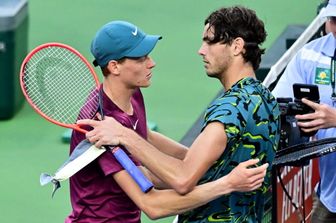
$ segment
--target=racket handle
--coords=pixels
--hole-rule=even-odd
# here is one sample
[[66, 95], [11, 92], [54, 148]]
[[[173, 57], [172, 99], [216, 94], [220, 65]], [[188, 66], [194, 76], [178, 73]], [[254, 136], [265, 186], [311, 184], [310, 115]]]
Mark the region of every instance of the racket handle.
[[127, 155], [121, 148], [117, 147], [113, 149], [112, 148], [112, 152], [115, 157], [126, 171], [127, 171], [136, 182], [144, 193], [147, 193], [153, 186], [152, 182], [148, 180], [146, 176], [141, 171]]

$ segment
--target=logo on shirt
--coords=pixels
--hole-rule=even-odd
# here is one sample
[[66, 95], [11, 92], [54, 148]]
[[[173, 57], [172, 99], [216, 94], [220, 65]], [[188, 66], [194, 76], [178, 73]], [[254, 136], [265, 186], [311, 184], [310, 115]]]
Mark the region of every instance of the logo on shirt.
[[132, 122], [132, 126], [134, 130], [136, 130], [138, 122], [138, 118], [134, 124]]
[[321, 68], [317, 67], [316, 69], [315, 76], [315, 83], [318, 84], [325, 85], [329, 85], [331, 81], [330, 69], [326, 68]]

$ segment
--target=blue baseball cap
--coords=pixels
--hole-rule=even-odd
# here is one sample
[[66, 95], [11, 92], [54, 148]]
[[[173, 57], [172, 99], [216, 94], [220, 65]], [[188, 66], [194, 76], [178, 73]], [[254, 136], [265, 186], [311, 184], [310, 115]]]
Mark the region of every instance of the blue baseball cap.
[[118, 60], [125, 57], [141, 57], [147, 55], [152, 51], [156, 44], [159, 39], [162, 37], [158, 35], [149, 35], [145, 33], [135, 25], [125, 21], [113, 21], [104, 25], [96, 34], [91, 44], [91, 53], [95, 58], [94, 65], [96, 66], [105, 67], [109, 61], [114, 60]]
[[325, 17], [336, 17], [336, 0], [329, 0], [327, 5], [322, 13], [322, 16]]

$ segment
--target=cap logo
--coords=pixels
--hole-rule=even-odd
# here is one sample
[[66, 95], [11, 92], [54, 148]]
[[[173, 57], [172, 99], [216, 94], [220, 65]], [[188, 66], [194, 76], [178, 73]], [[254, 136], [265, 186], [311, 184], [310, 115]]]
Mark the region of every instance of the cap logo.
[[132, 34], [135, 36], [136, 36], [138, 31], [137, 26], [133, 32], [132, 30]]

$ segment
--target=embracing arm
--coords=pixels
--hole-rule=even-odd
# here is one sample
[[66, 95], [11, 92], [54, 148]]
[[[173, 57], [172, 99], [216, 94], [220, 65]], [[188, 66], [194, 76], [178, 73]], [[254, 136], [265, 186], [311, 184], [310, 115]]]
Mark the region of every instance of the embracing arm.
[[150, 171], [146, 168], [142, 166], [138, 166], [146, 176], [153, 184], [156, 189], [171, 189], [171, 186], [164, 182]]
[[196, 139], [192, 145], [187, 151], [183, 160], [178, 159], [161, 152], [155, 147], [132, 130], [124, 127], [114, 119], [106, 116], [105, 119], [101, 121], [87, 120], [81, 120], [77, 123], [80, 124], [91, 125], [94, 129], [86, 134], [89, 141], [94, 143], [98, 147], [102, 145], [115, 145], [122, 144], [153, 173], [164, 182], [179, 193], [184, 194], [190, 192], [200, 179], [221, 155], [226, 147], [227, 139], [224, 126], [218, 122], [214, 122], [209, 124]]
[[241, 191], [241, 192], [254, 190], [261, 186], [265, 176], [267, 167], [269, 165], [264, 165], [257, 168], [248, 168], [258, 163], [258, 160], [250, 160], [240, 164], [227, 175], [215, 181], [196, 186], [192, 191], [184, 195], [179, 194], [173, 190], [159, 190], [153, 189], [147, 193], [143, 193], [126, 171], [120, 171], [112, 176], [125, 192], [141, 210], [145, 212], [148, 217], [152, 219], [162, 218], [167, 216], [179, 214], [195, 208], [207, 203], [225, 194], [231, 193], [233, 191]]

